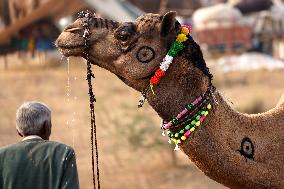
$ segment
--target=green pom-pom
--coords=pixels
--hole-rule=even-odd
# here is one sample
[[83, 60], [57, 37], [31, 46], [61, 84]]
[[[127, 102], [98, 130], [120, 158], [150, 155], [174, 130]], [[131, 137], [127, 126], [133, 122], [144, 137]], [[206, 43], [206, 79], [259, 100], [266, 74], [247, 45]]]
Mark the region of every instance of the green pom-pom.
[[173, 49], [177, 52], [181, 51], [185, 46], [181, 43], [175, 41], [171, 47], [171, 49]]
[[184, 49], [185, 47], [185, 45], [181, 43], [178, 43], [177, 49], [178, 48], [177, 50], [180, 51]]
[[183, 44], [178, 42], [174, 42], [171, 47], [168, 53], [168, 55], [173, 56], [171, 57], [175, 57], [179, 51], [180, 51], [186, 46], [184, 45]]
[[173, 56], [171, 57], [176, 57], [177, 53], [175, 50], [171, 49], [170, 49], [168, 53], [168, 55]]

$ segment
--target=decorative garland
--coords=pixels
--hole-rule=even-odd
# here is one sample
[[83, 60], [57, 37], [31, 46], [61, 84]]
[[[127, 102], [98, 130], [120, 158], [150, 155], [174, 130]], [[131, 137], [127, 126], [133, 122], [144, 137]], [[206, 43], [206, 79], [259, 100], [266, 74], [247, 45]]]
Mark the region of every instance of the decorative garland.
[[155, 72], [154, 76], [151, 77], [150, 82], [150, 87], [153, 94], [154, 94], [153, 86], [154, 88], [154, 86], [159, 84], [161, 79], [164, 77], [165, 73], [168, 69], [173, 60], [181, 50], [183, 50], [185, 46], [183, 43], [184, 42], [188, 40], [187, 34], [188, 35], [189, 35], [191, 31], [191, 30], [190, 26], [186, 25], [182, 25], [180, 29], [179, 33], [176, 37], [176, 39], [175, 41], [170, 48], [170, 49], [167, 54], [160, 66]]
[[[165, 75], [165, 73], [168, 69], [173, 60], [177, 55], [180, 51], [184, 49], [186, 45], [184, 44], [183, 43], [187, 41], [189, 39], [188, 35], [189, 35], [191, 31], [191, 27], [187, 25], [182, 25], [178, 33], [179, 33], [176, 37], [176, 38], [175, 42], [171, 45], [170, 49], [160, 65], [160, 66], [155, 72], [153, 76], [151, 77], [150, 82], [150, 88], [153, 94], [155, 94], [153, 88], [160, 83], [160, 81]], [[140, 99], [139, 98], [138, 108], [144, 107], [143, 106], [146, 100], [146, 95], [149, 89], [148, 86], [142, 93], [142, 95]]]
[[171, 121], [167, 122], [163, 120], [161, 122], [161, 128], [163, 131], [162, 135], [165, 136], [165, 131], [167, 131], [167, 135], [169, 136], [169, 143], [174, 142], [176, 145], [175, 150], [179, 150], [178, 144], [180, 144], [188, 138], [196, 129], [198, 127], [202, 124], [209, 113], [209, 111], [212, 107], [211, 103], [212, 99], [212, 95], [214, 100], [213, 92], [215, 91], [215, 86], [214, 88], [211, 84], [205, 93], [200, 96], [195, 100], [191, 103], [186, 105], [186, 107], [174, 117]]

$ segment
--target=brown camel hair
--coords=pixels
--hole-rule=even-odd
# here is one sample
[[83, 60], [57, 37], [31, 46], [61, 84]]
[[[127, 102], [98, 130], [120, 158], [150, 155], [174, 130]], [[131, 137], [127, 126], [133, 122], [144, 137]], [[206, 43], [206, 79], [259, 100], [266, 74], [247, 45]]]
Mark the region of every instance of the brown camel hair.
[[[241, 189], [246, 188], [284, 188], [284, 103], [282, 102], [276, 107], [265, 113], [249, 115], [234, 111], [220, 93], [216, 89], [215, 94], [217, 102], [213, 104], [213, 109], [198, 130], [184, 142], [180, 146], [181, 150], [210, 178], [228, 187]], [[88, 53], [93, 64], [106, 69], [119, 77], [124, 83], [141, 92], [148, 87], [150, 79], [166, 54], [174, 40], [178, 30], [175, 12], [170, 12], [164, 15], [154, 14], [146, 14], [140, 17], [134, 22], [119, 23], [112, 21], [94, 17], [89, 20], [89, 26], [91, 30], [90, 40], [91, 48]], [[149, 90], [146, 95], [149, 103], [162, 119], [168, 121], [189, 103], [206, 91], [210, 81], [210, 73], [207, 68], [200, 49], [190, 36], [189, 41], [184, 50], [176, 57], [158, 86], [154, 88], [155, 96]], [[87, 18], [80, 18], [64, 30], [57, 40], [56, 45], [65, 56], [78, 56], [87, 57], [84, 52], [83, 25]]]

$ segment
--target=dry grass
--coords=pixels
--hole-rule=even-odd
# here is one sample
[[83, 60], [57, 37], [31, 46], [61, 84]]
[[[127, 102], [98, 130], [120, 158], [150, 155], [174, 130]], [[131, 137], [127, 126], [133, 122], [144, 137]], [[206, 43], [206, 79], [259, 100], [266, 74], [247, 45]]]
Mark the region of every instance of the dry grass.
[[[167, 139], [160, 136], [159, 119], [155, 112], [147, 104], [141, 109], [137, 109], [137, 104], [140, 94], [127, 87], [114, 76], [103, 70], [95, 68], [95, 92], [97, 99], [96, 112], [98, 131], [101, 175], [103, 188], [110, 189], [142, 189], [197, 188], [201, 189], [214, 188], [226, 188], [209, 179], [201, 172], [182, 154], [177, 152], [180, 167], [173, 166], [171, 149], [167, 143]], [[71, 58], [69, 98], [67, 94], [67, 66], [63, 63], [61, 67], [40, 69], [28, 67], [22, 70], [16, 69], [5, 71], [0, 69], [0, 108], [0, 147], [20, 140], [15, 131], [15, 111], [20, 104], [28, 100], [37, 100], [42, 101], [49, 105], [53, 113], [53, 127], [52, 140], [59, 141], [72, 146], [76, 149], [81, 188], [86, 189], [92, 188], [90, 153], [90, 132], [88, 106], [87, 85], [85, 79], [85, 67], [81, 60]], [[245, 110], [253, 104], [262, 103], [261, 108], [266, 110], [274, 105], [284, 90], [283, 81], [283, 72], [256, 72], [243, 75], [237, 73], [224, 76], [215, 75], [216, 83], [220, 90], [230, 97], [239, 110]]]

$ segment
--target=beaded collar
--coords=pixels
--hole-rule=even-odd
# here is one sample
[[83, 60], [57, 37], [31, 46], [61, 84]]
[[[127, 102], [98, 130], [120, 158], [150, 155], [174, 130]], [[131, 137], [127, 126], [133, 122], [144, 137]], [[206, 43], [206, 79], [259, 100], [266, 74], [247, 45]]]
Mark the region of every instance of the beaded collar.
[[186, 105], [186, 107], [168, 122], [167, 122], [163, 120], [161, 122], [161, 128], [163, 131], [162, 135], [165, 136], [165, 132], [166, 132], [169, 138], [169, 143], [174, 142], [176, 145], [175, 150], [179, 149], [178, 145], [180, 144], [188, 138], [197, 128], [201, 126], [207, 116], [212, 108], [212, 100], [216, 98], [214, 96], [213, 94], [216, 88], [210, 84], [205, 93], [201, 95], [192, 102]]

